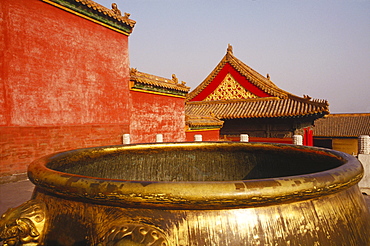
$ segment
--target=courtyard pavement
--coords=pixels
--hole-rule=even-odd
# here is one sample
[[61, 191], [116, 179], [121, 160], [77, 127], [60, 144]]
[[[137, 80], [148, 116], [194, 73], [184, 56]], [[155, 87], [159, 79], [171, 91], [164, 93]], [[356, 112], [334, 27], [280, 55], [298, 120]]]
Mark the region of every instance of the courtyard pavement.
[[13, 208], [18, 206], [27, 201], [31, 198], [34, 187], [34, 185], [28, 180], [22, 180], [15, 182], [11, 182], [0, 184], [0, 215], [7, 211], [8, 208]]

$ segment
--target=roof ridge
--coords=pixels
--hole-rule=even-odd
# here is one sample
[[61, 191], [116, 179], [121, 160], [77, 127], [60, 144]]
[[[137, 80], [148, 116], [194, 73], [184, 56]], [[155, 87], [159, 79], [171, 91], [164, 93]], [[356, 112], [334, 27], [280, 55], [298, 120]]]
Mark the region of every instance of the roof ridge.
[[226, 63], [227, 62], [226, 55], [221, 59], [221, 60], [206, 78], [193, 90], [188, 94], [186, 101], [188, 101], [192, 99], [198, 95], [203, 89], [209, 85]]
[[106, 7], [91, 0], [75, 0], [73, 1], [78, 2], [92, 9], [117, 20], [129, 25], [130, 27], [134, 27], [136, 23], [136, 21], [129, 19], [130, 14], [125, 12], [123, 16], [122, 16], [121, 12], [118, 8], [117, 4], [116, 3], [112, 3], [112, 9], [110, 9]]
[[327, 100], [323, 99], [313, 99], [307, 95], [304, 95], [304, 97], [300, 97], [292, 94], [289, 94], [289, 98], [295, 100], [303, 102], [308, 102], [306, 103], [313, 104], [318, 106], [322, 105], [323, 106], [328, 106], [329, 104]]
[[49, 4], [67, 11], [71, 13], [99, 24], [121, 33], [128, 36], [131, 34], [136, 23], [136, 21], [129, 19], [130, 15], [129, 13], [126, 13], [122, 16], [121, 12], [118, 8], [116, 3], [112, 3], [112, 10], [91, 0], [40, 0]]
[[172, 74], [172, 79], [169, 79], [162, 77], [139, 71], [135, 68], [131, 68], [130, 71], [130, 81], [131, 81], [152, 86], [165, 88], [173, 90], [177, 90], [186, 93], [190, 90], [190, 89], [191, 88], [186, 86], [186, 82], [182, 81], [180, 83], [175, 74]]
[[140, 76], [150, 79], [154, 79], [160, 82], [175, 84], [178, 81], [175, 74], [172, 74], [172, 79], [167, 78], [151, 74], [140, 71], [139, 71], [135, 68], [131, 68], [130, 71], [130, 76], [133, 77], [142, 77]]
[[[271, 81], [269, 75], [266, 77], [259, 73], [255, 70], [236, 57], [231, 53], [230, 53], [226, 55], [228, 59], [227, 62], [228, 62], [240, 73], [244, 76], [253, 84], [265, 92], [274, 96], [277, 96], [283, 98], [287, 97], [289, 95], [294, 95], [280, 88], [274, 83]], [[247, 71], [242, 71], [245, 70]]]
[[253, 75], [264, 81], [262, 82], [266, 82], [270, 85], [274, 85], [273, 86], [277, 87], [275, 83], [274, 83], [268, 78], [267, 78], [249, 66], [239, 59], [232, 54], [234, 53], [228, 53], [227, 57], [229, 62], [232, 61], [236, 61], [234, 62], [240, 63], [241, 66], [245, 68], [246, 68], [252, 72], [252, 76]]
[[187, 97], [187, 102], [194, 98], [198, 95], [209, 85], [222, 69], [227, 62], [239, 73], [246, 78], [254, 85], [263, 91], [273, 96], [282, 98], [286, 98], [290, 96], [294, 96], [299, 97], [280, 88], [274, 83], [270, 79], [269, 75], [266, 77], [259, 73], [249, 66], [234, 56], [232, 46], [229, 44], [225, 55], [208, 76], [204, 79], [202, 83], [198, 85], [195, 89], [190, 92]]

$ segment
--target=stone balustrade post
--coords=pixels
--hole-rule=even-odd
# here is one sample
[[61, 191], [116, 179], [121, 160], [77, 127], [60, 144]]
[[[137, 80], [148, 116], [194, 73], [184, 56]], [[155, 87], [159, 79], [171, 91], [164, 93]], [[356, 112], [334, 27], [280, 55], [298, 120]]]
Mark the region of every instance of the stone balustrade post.
[[247, 134], [240, 134], [240, 142], [249, 142], [249, 135]]
[[298, 145], [303, 145], [303, 139], [302, 135], [293, 135], [293, 144]]
[[156, 134], [156, 142], [159, 143], [163, 142], [163, 134]]
[[123, 144], [130, 144], [130, 134], [123, 134]]
[[358, 154], [366, 154], [366, 155], [370, 154], [370, 136], [368, 135], [360, 135], [358, 139]]
[[202, 135], [201, 134], [198, 134], [194, 135], [194, 141], [198, 141], [201, 142], [202, 140]]
[[364, 175], [363, 177], [358, 184], [360, 188], [361, 192], [365, 193], [370, 196], [370, 136], [368, 135], [360, 135], [358, 139], [358, 155], [357, 157], [363, 166], [364, 170]]

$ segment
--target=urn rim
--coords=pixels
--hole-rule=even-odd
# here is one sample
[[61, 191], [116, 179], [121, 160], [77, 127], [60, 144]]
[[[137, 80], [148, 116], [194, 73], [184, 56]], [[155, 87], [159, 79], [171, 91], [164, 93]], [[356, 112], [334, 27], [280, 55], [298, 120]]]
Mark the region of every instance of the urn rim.
[[[363, 176], [363, 168], [360, 162], [354, 157], [348, 154], [333, 150], [315, 147], [300, 146], [287, 144], [255, 143], [223, 142], [179, 142], [173, 143], [137, 144], [93, 147], [56, 153], [39, 158], [30, 164], [28, 170], [29, 179], [36, 185], [36, 189], [47, 192], [54, 195], [108, 205], [134, 207], [180, 209], [210, 209], [241, 208], [263, 206], [306, 200], [321, 196], [329, 195], [349, 188], [357, 184]], [[110, 179], [86, 176], [57, 171], [47, 167], [50, 162], [56, 159], [79, 153], [95, 151], [114, 152], [140, 148], [190, 148], [203, 147], [210, 148], [219, 147], [259, 148], [301, 151], [319, 155], [325, 155], [338, 160], [341, 164], [337, 167], [323, 171], [292, 176], [244, 180], [214, 181], [145, 181]]]

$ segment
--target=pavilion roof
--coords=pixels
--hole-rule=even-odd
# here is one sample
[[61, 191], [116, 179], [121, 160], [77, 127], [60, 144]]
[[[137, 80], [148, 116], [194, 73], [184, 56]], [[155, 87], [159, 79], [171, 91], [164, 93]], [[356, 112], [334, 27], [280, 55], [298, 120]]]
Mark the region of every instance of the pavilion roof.
[[[215, 68], [200, 85], [188, 94], [186, 105], [186, 114], [197, 115], [208, 115], [211, 113], [220, 119], [253, 118], [291, 117], [302, 117], [312, 115], [316, 115], [320, 117], [329, 113], [329, 105], [326, 100], [316, 99], [312, 99], [308, 96], [299, 97], [283, 90], [270, 80], [269, 76], [265, 77], [248, 66], [234, 56], [232, 50], [230, 44], [226, 54]], [[225, 75], [225, 67], [234, 73], [234, 77], [238, 76], [239, 80], [245, 79], [250, 83], [246, 85], [257, 89], [253, 89], [263, 96], [257, 96], [252, 93], [248, 94], [248, 88], [236, 88], [241, 91], [245, 89], [245, 97], [238, 95], [238, 98], [215, 100], [211, 98], [199, 95], [203, 94], [207, 95], [207, 93], [212, 94], [211, 89], [216, 77], [219, 77], [221, 73]], [[237, 79], [234, 80], [238, 83]]]
[[370, 135], [370, 113], [359, 113], [357, 114], [330, 114], [324, 117], [315, 121], [315, 126], [313, 130], [314, 132], [314, 136], [331, 137], [358, 137], [361, 135]]

